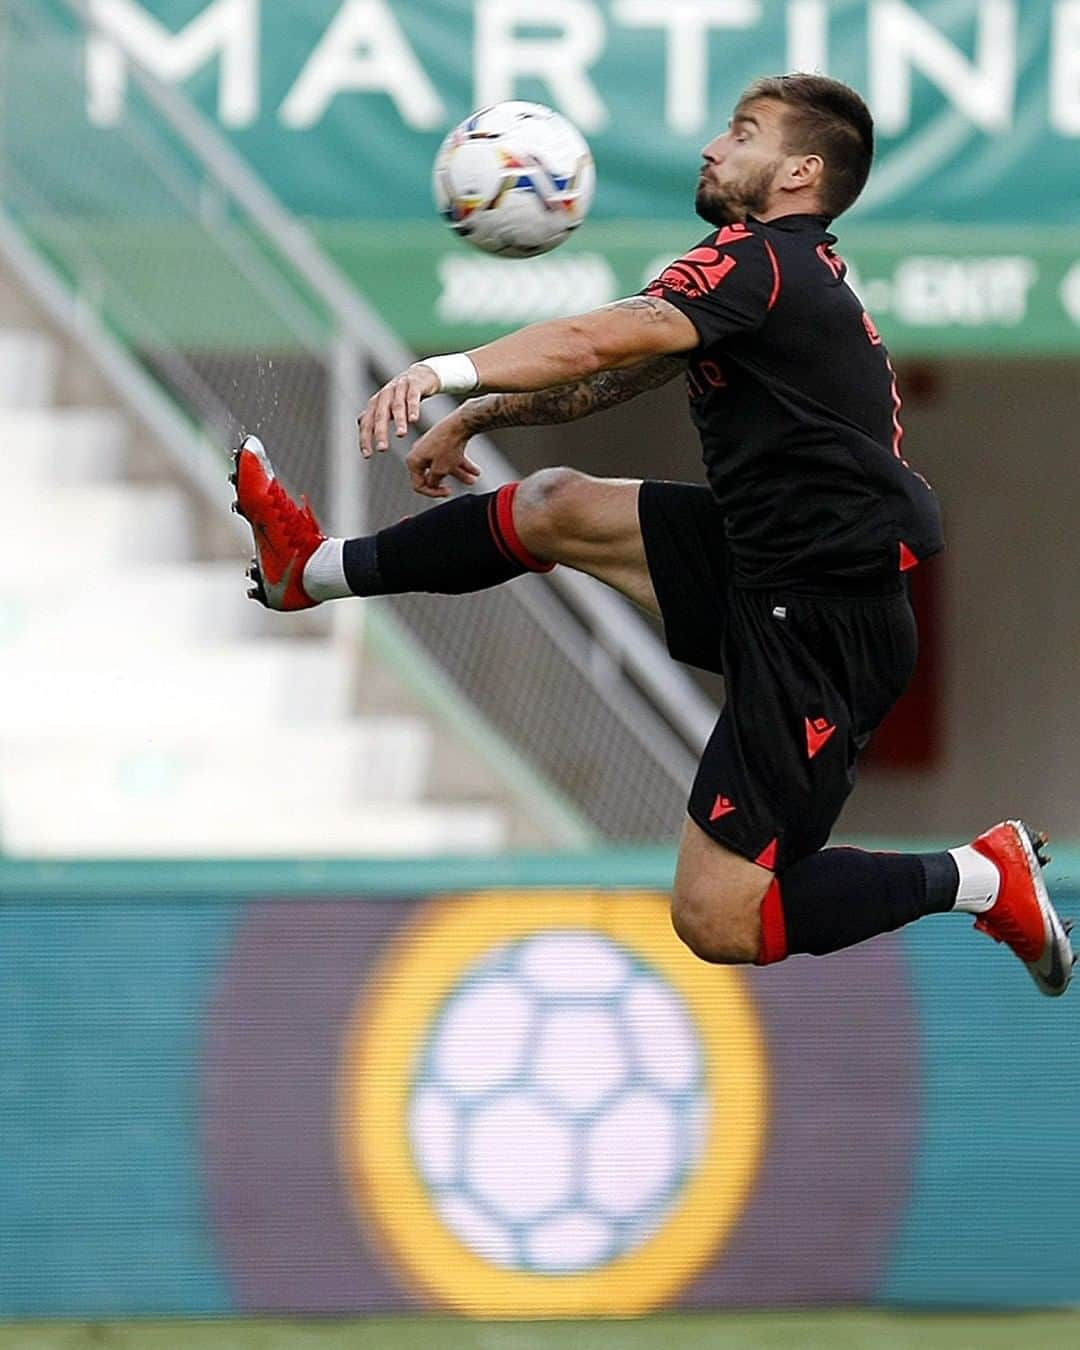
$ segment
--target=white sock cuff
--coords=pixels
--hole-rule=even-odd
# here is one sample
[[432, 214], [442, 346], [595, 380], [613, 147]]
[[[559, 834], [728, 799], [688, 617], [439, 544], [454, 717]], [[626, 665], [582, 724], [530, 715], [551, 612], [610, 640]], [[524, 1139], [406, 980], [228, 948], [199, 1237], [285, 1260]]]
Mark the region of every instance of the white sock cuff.
[[982, 913], [991, 907], [997, 898], [1001, 879], [1000, 871], [994, 862], [969, 844], [948, 850], [953, 858], [959, 872], [959, 884], [954, 909], [974, 913]]
[[318, 602], [351, 596], [352, 592], [345, 579], [343, 560], [344, 538], [327, 538], [316, 549], [305, 564], [302, 581], [303, 589], [311, 600]]

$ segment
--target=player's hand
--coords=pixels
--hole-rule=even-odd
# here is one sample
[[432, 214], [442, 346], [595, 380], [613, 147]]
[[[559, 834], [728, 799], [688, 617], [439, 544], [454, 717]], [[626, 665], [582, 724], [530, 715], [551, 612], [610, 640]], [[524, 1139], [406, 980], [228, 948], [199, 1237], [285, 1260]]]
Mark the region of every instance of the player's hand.
[[464, 454], [471, 433], [465, 428], [462, 417], [452, 412], [419, 438], [405, 458], [413, 490], [421, 495], [434, 498], [443, 498], [450, 495], [450, 488], [443, 482], [448, 476], [468, 486], [472, 486], [481, 472], [480, 468]]
[[359, 436], [361, 453], [366, 460], [376, 450], [383, 452], [389, 448], [389, 427], [392, 422], [395, 434], [399, 439], [405, 436], [410, 425], [418, 422], [421, 399], [439, 392], [440, 382], [436, 372], [423, 363], [415, 363], [405, 371], [387, 383], [372, 396], [359, 420]]

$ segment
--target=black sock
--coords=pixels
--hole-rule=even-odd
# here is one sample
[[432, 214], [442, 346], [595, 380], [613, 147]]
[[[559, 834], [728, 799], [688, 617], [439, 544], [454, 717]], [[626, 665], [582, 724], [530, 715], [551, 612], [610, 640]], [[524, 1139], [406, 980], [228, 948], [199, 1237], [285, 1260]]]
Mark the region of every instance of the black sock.
[[549, 571], [553, 565], [533, 557], [522, 543], [513, 524], [512, 506], [518, 483], [511, 483], [493, 493], [461, 496], [371, 535], [345, 541], [343, 553], [344, 578], [357, 596], [419, 592], [458, 594], [489, 588], [530, 571]]
[[763, 965], [795, 953], [827, 954], [900, 927], [927, 914], [949, 911], [955, 903], [959, 877], [955, 862], [947, 852], [928, 854], [871, 853], [851, 848], [833, 848], [803, 858], [775, 878], [762, 906], [763, 941], [760, 961]]

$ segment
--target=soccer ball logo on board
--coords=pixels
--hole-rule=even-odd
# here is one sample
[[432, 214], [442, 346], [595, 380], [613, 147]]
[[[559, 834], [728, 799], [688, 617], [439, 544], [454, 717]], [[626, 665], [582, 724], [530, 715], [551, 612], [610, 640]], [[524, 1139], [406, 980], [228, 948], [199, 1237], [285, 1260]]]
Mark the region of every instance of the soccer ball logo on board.
[[360, 1000], [346, 1045], [340, 1122], [353, 1194], [366, 1223], [373, 1219], [403, 1275], [427, 1298], [471, 1315], [564, 1316], [661, 1306], [715, 1254], [744, 1206], [760, 1161], [765, 1122], [765, 1053], [756, 1014], [741, 974], [694, 963], [674, 939], [661, 896], [607, 896], [602, 922], [590, 922], [579, 897], [544, 891], [517, 897], [472, 896], [428, 907], [385, 957], [371, 997]]
[[656, 1231], [702, 1152], [707, 1114], [700, 1043], [683, 1002], [658, 975], [601, 934], [565, 931], [543, 934], [498, 948], [474, 967], [449, 998], [430, 1038], [411, 1098], [410, 1133], [414, 1157], [446, 1223], [472, 1251], [504, 1268], [562, 1272], [592, 1269], [635, 1247]]

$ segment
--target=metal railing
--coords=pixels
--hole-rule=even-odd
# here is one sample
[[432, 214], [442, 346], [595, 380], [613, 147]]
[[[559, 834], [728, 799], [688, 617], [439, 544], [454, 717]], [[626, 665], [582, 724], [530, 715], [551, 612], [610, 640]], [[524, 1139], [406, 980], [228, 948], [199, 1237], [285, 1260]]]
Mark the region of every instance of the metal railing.
[[[200, 434], [224, 450], [242, 426], [265, 434], [287, 482], [305, 490], [338, 534], [374, 528], [417, 508], [400, 465], [383, 460], [363, 469], [356, 450], [355, 418], [371, 386], [406, 366], [414, 357], [210, 122], [183, 95], [132, 63], [124, 115], [114, 126], [92, 126], [86, 117], [83, 63], [88, 7], [80, 0], [7, 0], [0, 50], [0, 189], [6, 210], [22, 232], [172, 396]], [[584, 575], [563, 569], [467, 597], [403, 596], [381, 602], [498, 729], [572, 798], [601, 833], [616, 838], [659, 838], [681, 820], [689, 776], [716, 714], [713, 705], [670, 659], [651, 630], [624, 600]], [[515, 476], [492, 444], [477, 440], [488, 487]], [[450, 401], [436, 398], [424, 404], [424, 426], [446, 413]]]

